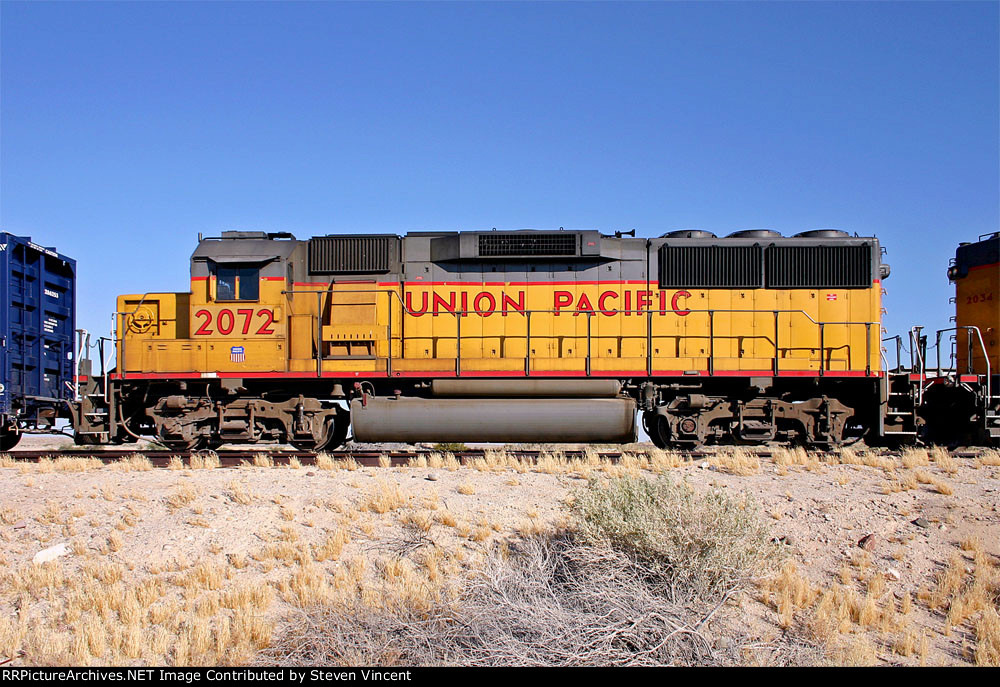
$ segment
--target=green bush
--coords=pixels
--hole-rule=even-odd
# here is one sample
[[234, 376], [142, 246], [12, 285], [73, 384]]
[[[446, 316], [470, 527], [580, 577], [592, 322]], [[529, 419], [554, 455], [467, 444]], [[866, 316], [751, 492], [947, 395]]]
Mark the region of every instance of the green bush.
[[772, 543], [757, 508], [747, 500], [738, 500], [716, 491], [698, 495], [688, 485], [664, 476], [655, 480], [626, 476], [607, 480], [591, 480], [587, 486], [577, 491], [570, 509], [575, 520], [574, 529], [581, 542], [596, 546], [606, 546], [621, 552], [648, 572], [649, 581], [674, 600], [716, 598], [745, 583], [779, 555], [779, 547]]
[[464, 443], [438, 443], [433, 446], [433, 451], [444, 452], [464, 452], [469, 450]]

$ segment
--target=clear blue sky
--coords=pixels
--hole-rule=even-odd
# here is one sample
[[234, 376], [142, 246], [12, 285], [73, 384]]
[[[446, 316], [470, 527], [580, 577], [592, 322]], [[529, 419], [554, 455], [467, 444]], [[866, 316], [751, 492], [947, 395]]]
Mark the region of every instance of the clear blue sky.
[[290, 230], [300, 237], [323, 233], [504, 228], [638, 229], [640, 237], [693, 226], [721, 233], [766, 226], [787, 233], [827, 226], [879, 237], [888, 249], [887, 328], [899, 332], [913, 323], [947, 327], [951, 290], [944, 273], [957, 244], [1000, 225], [999, 16], [997, 2], [620, 4], [52, 3], [3, 2], [0, 6], [0, 145], [0, 225], [79, 259], [80, 325], [106, 332], [116, 293], [185, 289], [196, 234], [233, 229]]

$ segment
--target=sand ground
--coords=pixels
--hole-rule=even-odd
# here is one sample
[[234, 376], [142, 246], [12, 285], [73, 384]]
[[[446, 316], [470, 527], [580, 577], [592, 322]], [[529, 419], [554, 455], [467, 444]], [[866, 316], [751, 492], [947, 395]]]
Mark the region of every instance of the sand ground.
[[[893, 664], [959, 665], [976, 663], [978, 611], [969, 604], [965, 615], [948, 610], [975, 579], [977, 567], [1000, 564], [1000, 456], [948, 459], [920, 450], [905, 460], [856, 451], [837, 463], [801, 453], [756, 459], [739, 452], [693, 462], [638, 459], [622, 465], [560, 462], [557, 454], [535, 466], [496, 463], [462, 467], [442, 457], [431, 466], [374, 469], [343, 466], [142, 469], [142, 465], [101, 466], [77, 458], [39, 464], [0, 461], [0, 660], [10, 664], [200, 663], [249, 661], [303, 606], [360, 596], [376, 606], [386, 595], [420, 600], [465, 573], [488, 548], [505, 540], [564, 526], [564, 503], [588, 478], [630, 471], [648, 474], [666, 472], [700, 490], [716, 489], [752, 498], [796, 567], [728, 604], [724, 622], [738, 622], [764, 643], [791, 632], [823, 645], [830, 661]], [[832, 607], [857, 606], [833, 633], [815, 629], [825, 597]], [[64, 543], [67, 552], [50, 564], [34, 565], [35, 554]], [[54, 441], [30, 437], [19, 449]]]

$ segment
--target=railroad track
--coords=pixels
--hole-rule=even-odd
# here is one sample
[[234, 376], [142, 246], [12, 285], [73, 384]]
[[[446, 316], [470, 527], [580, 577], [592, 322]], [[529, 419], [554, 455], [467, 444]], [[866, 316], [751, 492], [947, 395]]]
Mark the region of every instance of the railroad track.
[[[294, 458], [303, 466], [316, 465], [317, 453], [302, 451], [274, 451], [257, 448], [213, 451], [180, 452], [165, 450], [140, 449], [84, 450], [79, 451], [39, 450], [15, 450], [8, 453], [13, 459], [31, 462], [61, 458], [93, 458], [111, 464], [138, 455], [145, 457], [155, 467], [169, 467], [176, 459], [186, 464], [217, 460], [220, 467], [238, 467], [266, 456], [270, 464], [287, 467]], [[428, 458], [434, 454], [441, 455], [445, 452], [425, 449], [408, 450], [347, 450], [326, 452], [334, 461], [346, 462], [353, 461], [364, 467], [404, 467], [421, 458]], [[583, 450], [508, 449], [502, 449], [507, 456], [523, 461], [536, 462], [545, 454], [556, 455], [568, 461], [583, 460], [586, 454]], [[478, 459], [485, 459], [489, 450], [478, 449], [450, 452], [460, 464], [466, 465]], [[601, 460], [613, 463], [618, 462], [627, 454], [642, 455], [643, 451], [602, 450], [596, 452]], [[684, 460], [697, 460], [711, 457], [716, 452], [711, 450], [675, 451]], [[951, 456], [957, 458], [974, 458], [981, 452], [972, 450], [950, 451]], [[762, 458], [773, 457], [773, 450], [757, 449], [754, 454]], [[900, 451], [886, 451], [880, 455], [899, 457]]]
[[[187, 466], [193, 461], [218, 458], [219, 467], [236, 467], [259, 460], [261, 456], [266, 456], [274, 465], [283, 466], [289, 465], [294, 457], [303, 465], [316, 465], [317, 453], [301, 451], [272, 451], [255, 449], [251, 450], [232, 450], [181, 452], [157, 450], [52, 451], [27, 450], [8, 452], [16, 460], [35, 461], [60, 458], [94, 458], [110, 464], [138, 454], [146, 458], [156, 467], [167, 467], [174, 459], [179, 459]], [[335, 461], [346, 462], [352, 460], [365, 467], [377, 467], [387, 465], [393, 467], [405, 466], [422, 457], [427, 458], [434, 454], [441, 455], [446, 452], [429, 450], [389, 450], [383, 451], [363, 450], [325, 452]], [[450, 452], [463, 466], [486, 456], [486, 450], [467, 450]], [[519, 460], [536, 461], [544, 454], [553, 452], [534, 450], [507, 450], [506, 454]], [[613, 462], [621, 460], [623, 451], [599, 451], [599, 455], [602, 460]], [[582, 450], [558, 451], [560, 456], [568, 460], [581, 460], [585, 454]], [[697, 456], [693, 452], [684, 455]]]

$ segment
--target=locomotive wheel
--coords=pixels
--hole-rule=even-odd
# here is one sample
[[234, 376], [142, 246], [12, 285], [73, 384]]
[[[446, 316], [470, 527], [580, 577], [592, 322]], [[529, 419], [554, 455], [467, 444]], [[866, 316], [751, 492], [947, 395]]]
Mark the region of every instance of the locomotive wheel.
[[350, 412], [342, 407], [338, 412], [337, 416], [335, 420], [331, 439], [324, 448], [331, 450], [338, 448], [345, 443], [351, 426], [350, 419]]
[[333, 430], [334, 424], [332, 417], [325, 422], [322, 438], [318, 441], [289, 441], [292, 446], [301, 451], [319, 452], [323, 450], [332, 443], [334, 431]]
[[664, 415], [654, 412], [648, 412], [643, 414], [643, 421], [644, 429], [652, 442], [657, 448], [666, 449], [669, 445], [670, 430], [668, 420]]
[[19, 431], [7, 431], [5, 428], [0, 431], [0, 452], [4, 452], [10, 450], [18, 444], [22, 435]]
[[164, 445], [168, 450], [180, 452], [188, 452], [198, 450], [204, 447], [208, 442], [206, 437], [198, 436], [186, 441], [168, 441], [161, 439], [157, 440]]
[[290, 441], [289, 443], [296, 448], [303, 451], [320, 452], [326, 450], [334, 450], [345, 443], [350, 426], [350, 412], [342, 408], [338, 408], [337, 414], [326, 419], [321, 438], [317, 441]]

